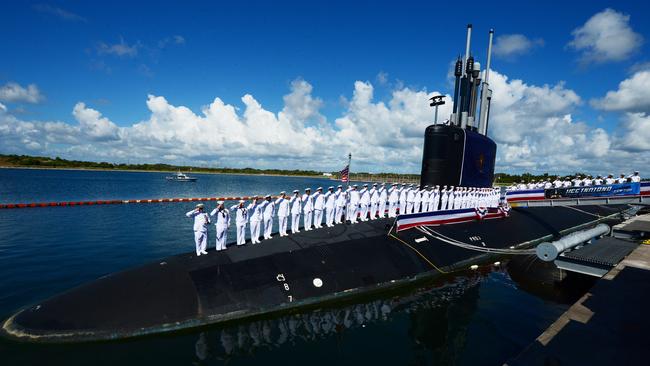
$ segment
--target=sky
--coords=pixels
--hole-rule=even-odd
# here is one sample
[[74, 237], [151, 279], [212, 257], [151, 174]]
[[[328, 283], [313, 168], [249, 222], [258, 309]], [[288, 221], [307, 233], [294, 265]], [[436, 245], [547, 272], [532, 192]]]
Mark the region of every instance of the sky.
[[447, 119], [451, 111], [453, 62], [465, 50], [466, 24], [473, 23], [472, 53], [484, 68], [489, 28], [495, 30], [490, 86], [493, 91], [489, 136], [497, 142], [497, 172], [620, 174], [639, 169], [646, 177], [650, 152], [650, 63], [648, 49], [650, 4], [640, 1], [548, 2], [478, 2], [446, 3], [425, 1], [231, 2], [208, 1], [104, 2], [95, 1], [1, 2], [0, 27], [3, 35], [0, 62], [0, 154], [23, 154], [120, 163], [162, 163], [220, 167], [340, 170], [352, 152], [354, 171], [416, 173], [420, 171], [424, 129], [433, 122], [433, 110], [428, 104], [429, 96], [444, 94], [448, 102], [439, 111], [440, 120]]

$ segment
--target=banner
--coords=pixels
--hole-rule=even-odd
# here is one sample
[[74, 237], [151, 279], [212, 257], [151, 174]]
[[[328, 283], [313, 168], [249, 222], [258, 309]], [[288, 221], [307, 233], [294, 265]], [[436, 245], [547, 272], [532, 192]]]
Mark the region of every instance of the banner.
[[488, 219], [500, 218], [508, 216], [507, 212], [502, 211], [501, 208], [465, 208], [464, 209], [448, 210], [399, 215], [396, 221], [397, 232], [414, 227], [429, 225], [442, 225]]
[[577, 187], [555, 188], [545, 190], [545, 198], [549, 199], [556, 198], [570, 198], [593, 197], [606, 197], [615, 196], [638, 195], [640, 194], [640, 183], [621, 183], [619, 184]]

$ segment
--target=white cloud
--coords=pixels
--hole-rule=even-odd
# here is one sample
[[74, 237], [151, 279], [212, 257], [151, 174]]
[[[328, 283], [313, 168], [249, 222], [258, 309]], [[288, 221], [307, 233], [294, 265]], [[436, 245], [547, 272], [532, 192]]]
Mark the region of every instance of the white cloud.
[[113, 44], [109, 44], [102, 42], [98, 43], [96, 50], [99, 55], [112, 55], [120, 57], [133, 57], [137, 55], [138, 51], [141, 46], [139, 42], [134, 44], [130, 45], [121, 38], [119, 43]]
[[493, 52], [495, 56], [506, 58], [511, 58], [525, 54], [532, 50], [533, 48], [545, 45], [544, 44], [544, 40], [540, 38], [532, 40], [521, 34], [508, 34], [497, 36], [493, 48]]
[[32, 9], [42, 13], [53, 15], [61, 19], [69, 21], [77, 21], [86, 22], [87, 19], [79, 15], [63, 9], [55, 6], [44, 4], [35, 4]]
[[[2, 153], [39, 153], [79, 159], [112, 161], [188, 163], [199, 165], [295, 169], [338, 170], [345, 164], [347, 153], [352, 152], [354, 171], [386, 171], [419, 173], [424, 130], [433, 120], [433, 109], [428, 106], [428, 98], [437, 93], [403, 87], [395, 89], [387, 100], [375, 100], [373, 84], [361, 81], [355, 82], [351, 98], [345, 101], [344, 109], [339, 117], [329, 121], [320, 111], [324, 102], [313, 95], [313, 87], [307, 82], [299, 78], [291, 84], [291, 90], [284, 98], [284, 107], [278, 112], [269, 111], [250, 94], [242, 96], [242, 109], [217, 98], [197, 112], [184, 106], [174, 105], [163, 96], [149, 95], [146, 102], [150, 114], [146, 119], [120, 128], [98, 111], [78, 102], [72, 114], [78, 123], [73, 125], [57, 121], [45, 122], [21, 120], [10, 114], [0, 112], [0, 144]], [[576, 120], [571, 113], [581, 102], [580, 96], [560, 82], [554, 85], [534, 86], [493, 71], [491, 85], [494, 91], [489, 134], [499, 143], [497, 171], [527, 171], [567, 173], [577, 171], [589, 171], [595, 174], [604, 174], [603, 169], [629, 169], [641, 167], [649, 156], [650, 146], [646, 143], [649, 119], [644, 115], [630, 115], [619, 135], [609, 135], [606, 131]], [[449, 115], [453, 106], [448, 95], [447, 103], [440, 108], [441, 121]]]
[[599, 63], [611, 61], [619, 61], [627, 59], [640, 47], [643, 42], [643, 37], [639, 34], [634, 32], [629, 24], [630, 16], [616, 11], [612, 9], [608, 8], [594, 15], [582, 26], [572, 31], [573, 39], [568, 46], [582, 53], [581, 58], [581, 62], [586, 63], [594, 62]]
[[38, 88], [35, 84], [29, 84], [26, 88], [14, 82], [7, 82], [4, 86], [0, 87], [0, 101], [7, 103], [31, 103], [33, 104], [38, 103], [44, 99]]
[[650, 112], [650, 69], [637, 72], [630, 77], [620, 82], [617, 90], [608, 91], [603, 98], [595, 99], [591, 99], [591, 105], [595, 108], [608, 111]]
[[159, 41], [158, 42], [158, 47], [162, 49], [166, 47], [171, 44], [174, 45], [181, 45], [186, 43], [184, 42], [186, 42], [184, 37], [180, 35], [175, 35], [173, 36], [164, 38]]

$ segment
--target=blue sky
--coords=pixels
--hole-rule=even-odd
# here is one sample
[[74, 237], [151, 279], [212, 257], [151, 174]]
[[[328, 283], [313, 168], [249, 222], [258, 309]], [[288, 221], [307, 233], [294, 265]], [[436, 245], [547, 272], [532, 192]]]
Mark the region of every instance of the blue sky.
[[[452, 93], [448, 75], [451, 61], [464, 50], [465, 24], [474, 23], [473, 52], [483, 62], [489, 28], [495, 28], [496, 36], [519, 35], [524, 39], [493, 58], [493, 70], [510, 80], [520, 79], [525, 85], [570, 90], [579, 96], [579, 100], [557, 110], [557, 118], [570, 114], [576, 131], [588, 136], [597, 128], [607, 133], [613, 154], [612, 167], [627, 154], [647, 153], [644, 144], [621, 150], [615, 146], [629, 131], [621, 131], [621, 126], [646, 126], [644, 121], [630, 122], [630, 112], [646, 117], [645, 106], [600, 109], [590, 101], [604, 97], [608, 91], [617, 91], [620, 83], [647, 68], [650, 25], [644, 21], [650, 6], [642, 2], [504, 2], [497, 4], [463, 2], [464, 8], [427, 2], [325, 2], [313, 5], [305, 2], [116, 2], [104, 3], [82, 1], [32, 2], [4, 3], [0, 18], [3, 30], [3, 55], [0, 59], [0, 87], [14, 84], [26, 89], [32, 83], [38, 90], [38, 98], [0, 97], [5, 110], [1, 124], [19, 134], [17, 123], [63, 123], [83, 130], [85, 123], [114, 130], [115, 136], [107, 139], [103, 130], [85, 134], [71, 130], [55, 137], [45, 126], [39, 135], [0, 149], [0, 154], [21, 152], [116, 161], [130, 160], [177, 162], [195, 161], [205, 165], [294, 166], [327, 170], [339, 165], [337, 157], [341, 150], [363, 150], [364, 141], [351, 138], [341, 145], [344, 123], [349, 119], [351, 128], [362, 121], [351, 108], [356, 94], [362, 93], [355, 82], [373, 86], [372, 108], [383, 102], [389, 109], [397, 91], [420, 92]], [[281, 123], [280, 112], [287, 107], [286, 95], [308, 96], [315, 104], [307, 114], [291, 113], [290, 125], [300, 128], [328, 124], [333, 131], [318, 130], [320, 142], [335, 139], [336, 150], [325, 152], [328, 163], [315, 164], [319, 152], [308, 152], [299, 160], [300, 150], [293, 151], [291, 159], [270, 147], [262, 151], [247, 144], [275, 146], [274, 140], [239, 141], [241, 145], [229, 149], [203, 144], [199, 153], [184, 149], [164, 157], [133, 150], [142, 143], [126, 130], [139, 122], [151, 122], [152, 108], [147, 103], [149, 95], [163, 98], [169, 106], [189, 108], [196, 116], [216, 98], [236, 108], [241, 120], [249, 106], [241, 98], [248, 94]], [[589, 45], [577, 48], [575, 30], [608, 8], [612, 19], [622, 19], [638, 44], [602, 57], [589, 57]], [[407, 148], [419, 141], [405, 132], [399, 149], [387, 140], [382, 151], [358, 153], [362, 167], [372, 171], [389, 170], [417, 172], [419, 151]], [[517, 158], [499, 155], [501, 171], [548, 170], [549, 166], [535, 163], [535, 147], [531, 141], [532, 154], [516, 153]], [[157, 147], [161, 142], [192, 145], [178, 134], [168, 138], [156, 137]], [[520, 147], [526, 136], [514, 138], [493, 136], [498, 142]], [[576, 157], [597, 167], [599, 155]], [[531, 96], [522, 98], [513, 108], [531, 104]], [[85, 111], [88, 118], [106, 119], [98, 125], [80, 116]], [[572, 144], [601, 142], [576, 138]], [[395, 123], [408, 123], [408, 118], [401, 114]], [[414, 160], [404, 167], [399, 156]], [[555, 168], [569, 171], [577, 168], [570, 165]], [[164, 125], [170, 129], [188, 121]], [[237, 153], [238, 147], [255, 153]], [[310, 103], [298, 97], [295, 103]], [[222, 129], [209, 130], [220, 135]], [[0, 139], [13, 136], [6, 132]]]

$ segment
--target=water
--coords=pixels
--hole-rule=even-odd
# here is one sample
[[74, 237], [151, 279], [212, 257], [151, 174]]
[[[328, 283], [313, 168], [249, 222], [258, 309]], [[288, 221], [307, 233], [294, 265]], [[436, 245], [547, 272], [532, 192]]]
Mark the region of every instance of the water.
[[[3, 364], [169, 364], [309, 364], [316, 365], [372, 363], [377, 364], [432, 364], [497, 365], [514, 356], [543, 331], [567, 306], [521, 290], [504, 269], [485, 274], [458, 278], [444, 285], [433, 284], [425, 288], [374, 298], [364, 298], [337, 307], [231, 325], [116, 342], [73, 345], [32, 345], [0, 340], [0, 359]], [[0, 210], [0, 318], [5, 318], [20, 308], [106, 274], [182, 252], [193, 252], [192, 222], [183, 215], [196, 203], [163, 203]], [[0, 203], [149, 198], [228, 196], [275, 193], [280, 191], [332, 185], [332, 181], [316, 178], [200, 174], [196, 183], [167, 182], [161, 173], [0, 169]], [[229, 242], [235, 237], [233, 224]]]

